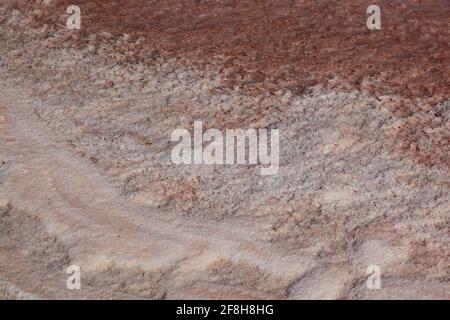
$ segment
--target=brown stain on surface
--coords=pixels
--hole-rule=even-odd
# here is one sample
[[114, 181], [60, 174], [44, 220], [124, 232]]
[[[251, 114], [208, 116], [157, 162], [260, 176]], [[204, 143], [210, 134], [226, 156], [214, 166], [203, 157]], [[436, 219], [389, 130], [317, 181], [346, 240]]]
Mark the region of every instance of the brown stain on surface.
[[[83, 24], [79, 41], [81, 45], [86, 37], [95, 33], [108, 32], [114, 37], [127, 33], [135, 38], [144, 37], [133, 49], [133, 59], [149, 62], [160, 56], [185, 57], [191, 58], [198, 64], [217, 63], [223, 66], [228, 86], [240, 85], [247, 93], [255, 89], [274, 90], [284, 88], [300, 93], [307, 87], [319, 83], [326, 83], [334, 76], [357, 87], [379, 93], [391, 92], [410, 98], [450, 97], [449, 32], [450, 3], [444, 0], [384, 1], [377, 2], [381, 9], [382, 30], [371, 31], [366, 28], [367, 11], [367, 1], [297, 1], [293, 0], [269, 1], [218, 1], [186, 0], [146, 1], [142, 0], [122, 1], [111, 0], [101, 1], [80, 0], [78, 4], [82, 9]], [[58, 0], [36, 17], [38, 21], [65, 23], [64, 8], [73, 3], [67, 0]], [[381, 81], [378, 87], [367, 86], [363, 81], [368, 78], [374, 78]], [[19, 1], [19, 6], [29, 6], [25, 1]]]

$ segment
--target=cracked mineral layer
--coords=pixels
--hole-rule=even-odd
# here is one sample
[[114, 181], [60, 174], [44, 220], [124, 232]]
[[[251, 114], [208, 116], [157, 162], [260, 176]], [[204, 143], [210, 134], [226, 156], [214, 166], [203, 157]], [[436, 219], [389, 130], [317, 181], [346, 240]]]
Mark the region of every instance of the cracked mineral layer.
[[[74, 3], [64, 0], [2, 0], [0, 10], [0, 298], [7, 299], [174, 299], [178, 298], [297, 299], [450, 299], [450, 95], [449, 0], [380, 1], [382, 30], [367, 30], [367, 1], [291, 0], [269, 1], [200, 0], [130, 1], [76, 1], [82, 12], [81, 30], [66, 30], [67, 7]], [[260, 165], [174, 165], [171, 160], [171, 132], [179, 127], [191, 130], [194, 120], [202, 120], [205, 128], [275, 128], [280, 130], [280, 167], [277, 175], [260, 176]], [[73, 264], [81, 267], [81, 290], [68, 290], [66, 268]], [[381, 289], [368, 290], [366, 269], [374, 264], [381, 269]]]

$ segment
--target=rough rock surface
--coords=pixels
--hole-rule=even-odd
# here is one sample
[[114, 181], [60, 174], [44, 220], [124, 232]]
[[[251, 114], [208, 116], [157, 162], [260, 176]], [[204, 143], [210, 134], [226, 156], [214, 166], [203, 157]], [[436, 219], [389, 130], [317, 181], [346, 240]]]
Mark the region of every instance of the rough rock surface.
[[[82, 9], [82, 30], [65, 30], [66, 8], [72, 1], [4, 1], [0, 3], [0, 298], [23, 299], [48, 298], [234, 298], [283, 299], [450, 298], [450, 67], [449, 2], [445, 0], [378, 1], [382, 11], [382, 29], [375, 32], [366, 29], [366, 1], [175, 1], [77, 1]], [[171, 132], [178, 128], [191, 128], [195, 119], [212, 128], [278, 128], [281, 133], [279, 174], [272, 176], [259, 176], [259, 166], [174, 166], [171, 161]], [[65, 268], [74, 264], [82, 267], [82, 290], [67, 290]], [[382, 268], [382, 289], [368, 291], [366, 268], [372, 264]]]

